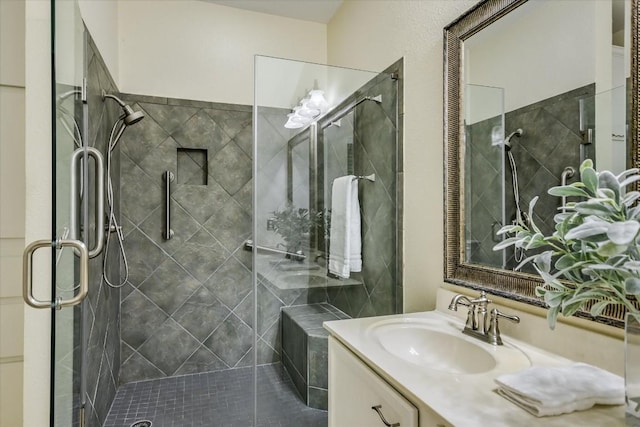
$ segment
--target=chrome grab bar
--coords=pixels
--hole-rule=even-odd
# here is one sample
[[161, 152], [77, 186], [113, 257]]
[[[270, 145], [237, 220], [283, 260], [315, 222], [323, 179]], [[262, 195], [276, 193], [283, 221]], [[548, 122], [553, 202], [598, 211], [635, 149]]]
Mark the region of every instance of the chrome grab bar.
[[[256, 245], [256, 249], [259, 250], [276, 254], [280, 254], [290, 256], [292, 259], [302, 261], [307, 257], [303, 252], [297, 253], [293, 253], [288, 251]], [[252, 250], [254, 246], [254, 242], [251, 240], [246, 240], [244, 243], [244, 249], [248, 251]]]
[[[561, 174], [561, 185], [564, 186], [567, 184], [567, 179], [573, 177], [575, 173], [575, 169], [571, 166], [567, 166], [563, 171]], [[561, 199], [561, 212], [566, 212], [566, 196], [562, 196]]]
[[[38, 240], [31, 243], [26, 247], [23, 253], [23, 300], [30, 306], [37, 309], [54, 308], [59, 309], [79, 304], [85, 298], [88, 293], [89, 288], [88, 271], [89, 253], [84, 243], [77, 240], [63, 239], [59, 239], [54, 241], [46, 240]], [[61, 249], [68, 246], [73, 248], [80, 258], [79, 273], [79, 292], [67, 301], [58, 296], [55, 301], [41, 301], [36, 299], [33, 295], [32, 270], [32, 261], [33, 255], [37, 249], [48, 247], [56, 249]]]
[[[105, 223], [104, 202], [105, 198], [104, 191], [104, 162], [103, 157], [100, 151], [93, 147], [87, 147], [87, 153], [89, 157], [93, 157], [95, 164], [96, 187], [95, 202], [95, 238], [94, 247], [89, 250], [88, 254], [90, 258], [94, 258], [102, 252], [105, 238]], [[72, 153], [71, 160], [71, 180], [70, 185], [71, 189], [70, 206], [70, 230], [69, 234], [70, 240], [77, 240], [79, 235], [78, 214], [78, 183], [77, 170], [84, 153], [84, 148], [79, 148]]]
[[171, 228], [171, 182], [173, 182], [175, 178], [174, 174], [170, 171], [166, 170], [163, 174], [163, 178], [165, 182], [165, 197], [166, 201], [165, 208], [165, 230], [163, 236], [165, 240], [169, 240], [174, 236], [174, 232]]

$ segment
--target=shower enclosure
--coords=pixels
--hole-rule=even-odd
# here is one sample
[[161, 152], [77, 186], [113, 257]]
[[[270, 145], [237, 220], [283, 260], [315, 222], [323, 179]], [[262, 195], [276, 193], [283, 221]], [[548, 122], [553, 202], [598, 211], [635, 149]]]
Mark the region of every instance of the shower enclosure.
[[[53, 1], [55, 28], [55, 63], [53, 105], [57, 117], [54, 136], [55, 228], [52, 240], [63, 239], [51, 258], [54, 271], [53, 298], [76, 299], [80, 304], [52, 311], [54, 321], [51, 424], [62, 426], [199, 425], [314, 426], [326, 426], [326, 340], [322, 320], [389, 314], [402, 310], [399, 179], [402, 175], [400, 148], [401, 60], [382, 74], [259, 56], [255, 58], [255, 106], [120, 92], [83, 22], [77, 2]], [[330, 252], [333, 179], [350, 175], [370, 178], [358, 180], [361, 227], [354, 228], [361, 240], [362, 267], [347, 278], [333, 278], [326, 267]], [[313, 90], [323, 90], [324, 100], [304, 126], [284, 127], [295, 106]], [[285, 233], [287, 222], [273, 219], [285, 211], [303, 221]], [[74, 238], [84, 243], [71, 249], [66, 242]], [[122, 251], [117, 234], [124, 238]]]
[[[397, 313], [402, 306], [399, 266], [401, 261], [398, 208], [402, 202], [398, 194], [401, 165], [398, 134], [401, 130], [401, 119], [398, 114], [399, 93], [398, 86], [402, 70], [401, 60], [381, 74], [267, 57], [257, 56], [255, 60], [254, 149], [254, 207], [253, 238], [249, 245], [253, 249], [256, 319], [255, 365], [269, 364], [279, 374], [274, 376], [271, 370], [256, 369], [256, 384], [263, 387], [283, 375], [289, 379], [302, 402], [312, 408], [298, 413], [306, 415], [291, 425], [326, 425], [326, 413], [327, 399], [327, 334], [322, 327], [322, 321]], [[356, 230], [361, 241], [362, 268], [342, 278], [335, 277], [328, 266], [332, 255], [332, 191], [334, 179], [351, 175], [357, 182], [361, 224]], [[321, 90], [325, 103], [304, 123], [292, 123], [292, 113], [306, 107]], [[272, 395], [257, 393], [257, 426], [264, 422], [264, 414], [272, 414], [275, 407]]]

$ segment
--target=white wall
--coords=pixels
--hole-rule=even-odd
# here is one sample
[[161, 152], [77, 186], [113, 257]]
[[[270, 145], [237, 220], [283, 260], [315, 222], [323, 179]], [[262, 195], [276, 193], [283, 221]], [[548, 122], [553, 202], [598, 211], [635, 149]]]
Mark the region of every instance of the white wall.
[[293, 60], [259, 56], [255, 62], [255, 102], [260, 106], [289, 109], [299, 104], [300, 100], [308, 94], [310, 90], [315, 89], [323, 90], [330, 109], [339, 104], [356, 90], [375, 77], [379, 73], [353, 69], [327, 66], [323, 64], [303, 62], [297, 59]]
[[405, 58], [404, 115], [404, 226], [405, 230], [404, 253], [404, 305], [407, 312], [434, 308], [436, 290], [442, 284], [443, 270], [443, 103], [442, 55], [443, 51], [443, 27], [477, 2], [472, 0], [410, 1], [367, 1], [347, 0], [328, 25], [328, 64], [380, 71], [401, 57]]
[[84, 21], [86, 25], [90, 30], [95, 43], [99, 49], [102, 57], [117, 86], [119, 83], [119, 48], [118, 25], [118, 9], [119, 1], [105, 0], [78, 0], [79, 7]]
[[553, 0], [528, 2], [465, 41], [464, 58], [465, 80], [471, 84], [505, 88], [505, 107], [507, 112], [591, 83], [596, 82], [596, 20], [595, 5], [603, 1], [582, 1], [578, 8], [574, 0]]
[[12, 1], [1, 1], [0, 6], [0, 426], [22, 426], [22, 390], [24, 353], [23, 348], [23, 304], [21, 294], [21, 256], [24, 245], [25, 163], [24, 127], [25, 119], [25, 80], [24, 53], [25, 7], [24, 2]]
[[[25, 108], [26, 112], [25, 135], [25, 168], [26, 177], [25, 230], [25, 242], [51, 237], [51, 120], [50, 97], [51, 92], [50, 77], [50, 7], [49, 2], [38, 0], [27, 0], [25, 18]], [[24, 401], [30, 404], [23, 406], [23, 426], [48, 426], [49, 373], [50, 311], [24, 307], [24, 336], [28, 338], [24, 343]], [[47, 269], [38, 264], [33, 277], [36, 295], [44, 289], [50, 289], [50, 275]], [[46, 251], [39, 256], [46, 258]]]
[[200, 1], [184, 0], [179, 1], [171, 0], [156, 2], [128, 0], [118, 2], [118, 21], [120, 38], [119, 51], [119, 85], [121, 91], [140, 94], [249, 105], [253, 104], [253, 71], [254, 55], [275, 56], [320, 63], [326, 63], [326, 25], [242, 10]]

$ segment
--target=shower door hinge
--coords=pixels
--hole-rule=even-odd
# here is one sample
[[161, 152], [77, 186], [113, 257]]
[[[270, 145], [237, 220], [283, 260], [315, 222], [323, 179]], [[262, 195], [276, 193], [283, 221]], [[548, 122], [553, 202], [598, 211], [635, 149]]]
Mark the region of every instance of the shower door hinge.
[[581, 132], [582, 139], [581, 144], [584, 145], [589, 145], [593, 143], [594, 141], [594, 129], [592, 128], [587, 128], [587, 129]]
[[83, 103], [87, 103], [87, 78], [85, 77], [84, 76], [82, 80], [81, 95], [81, 99]]

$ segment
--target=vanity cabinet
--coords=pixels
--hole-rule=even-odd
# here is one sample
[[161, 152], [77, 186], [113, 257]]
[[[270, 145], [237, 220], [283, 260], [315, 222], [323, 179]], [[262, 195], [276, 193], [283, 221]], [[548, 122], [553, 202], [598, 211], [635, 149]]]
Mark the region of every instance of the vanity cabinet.
[[[451, 426], [427, 408], [419, 408], [395, 389], [391, 385], [372, 370], [360, 359], [334, 337], [329, 336], [329, 427], [383, 427], [387, 426], [402, 427], [446, 427]], [[378, 412], [372, 407], [378, 407]], [[386, 420], [387, 424], [383, 421], [382, 416]]]

